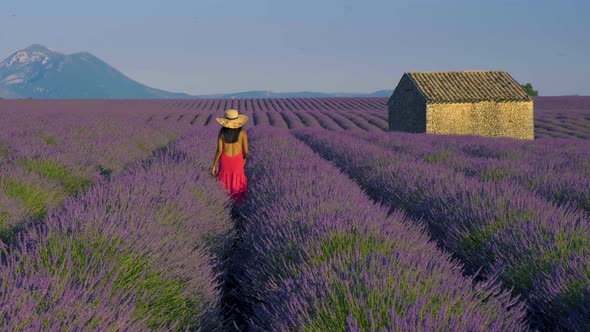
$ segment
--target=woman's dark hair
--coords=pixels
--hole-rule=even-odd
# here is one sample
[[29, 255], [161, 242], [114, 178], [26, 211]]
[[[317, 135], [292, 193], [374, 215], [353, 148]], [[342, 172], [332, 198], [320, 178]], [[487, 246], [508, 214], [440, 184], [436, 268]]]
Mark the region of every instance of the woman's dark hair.
[[219, 135], [223, 137], [225, 142], [228, 143], [233, 143], [237, 142], [239, 135], [240, 132], [242, 128], [241, 127], [237, 128], [231, 128], [221, 127]]

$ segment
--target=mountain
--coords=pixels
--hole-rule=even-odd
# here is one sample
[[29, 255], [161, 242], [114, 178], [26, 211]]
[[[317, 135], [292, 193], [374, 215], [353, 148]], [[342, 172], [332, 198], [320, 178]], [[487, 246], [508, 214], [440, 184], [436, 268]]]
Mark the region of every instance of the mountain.
[[81, 52], [69, 54], [64, 54], [53, 51], [40, 44], [34, 44], [12, 54], [0, 63], [0, 98], [69, 99], [175, 99], [198, 98], [294, 98], [303, 97], [307, 98], [316, 97], [389, 97], [394, 90], [382, 90], [371, 93], [328, 93], [303, 91], [293, 92], [251, 91], [220, 94], [194, 95], [166, 91], [149, 87], [131, 79], [113, 67], [88, 52]]
[[126, 99], [163, 98], [194, 98], [194, 96], [182, 93], [175, 93], [152, 88], [139, 83], [129, 78], [119, 71], [88, 52], [82, 52], [64, 55], [50, 50], [42, 45], [35, 44], [14, 53], [0, 63], [0, 97], [10, 98], [71, 99], [109, 99], [121, 98]]

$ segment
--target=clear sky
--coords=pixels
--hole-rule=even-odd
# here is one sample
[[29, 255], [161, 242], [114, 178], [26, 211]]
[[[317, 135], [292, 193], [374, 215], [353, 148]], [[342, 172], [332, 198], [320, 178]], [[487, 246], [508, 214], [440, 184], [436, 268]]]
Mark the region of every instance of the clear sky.
[[225, 93], [249, 90], [341, 92], [370, 92], [383, 89], [393, 89], [405, 71], [489, 70], [506, 70], [520, 83], [531, 82], [541, 95], [590, 94], [590, 1], [502, 0], [415, 0], [411, 1], [379, 0], [143, 0], [139, 1], [119, 0], [0, 0], [0, 60], [33, 43], [42, 44], [52, 50], [64, 53], [89, 51], [133, 79], [152, 87], [193, 94]]

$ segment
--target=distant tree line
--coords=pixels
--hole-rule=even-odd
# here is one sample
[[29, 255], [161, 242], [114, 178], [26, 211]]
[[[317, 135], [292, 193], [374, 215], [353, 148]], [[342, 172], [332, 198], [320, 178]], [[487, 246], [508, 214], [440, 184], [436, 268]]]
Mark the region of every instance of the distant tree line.
[[535, 97], [533, 96], [538, 96], [538, 90], [534, 90], [531, 83], [527, 83], [523, 85], [521, 85], [529, 95]]

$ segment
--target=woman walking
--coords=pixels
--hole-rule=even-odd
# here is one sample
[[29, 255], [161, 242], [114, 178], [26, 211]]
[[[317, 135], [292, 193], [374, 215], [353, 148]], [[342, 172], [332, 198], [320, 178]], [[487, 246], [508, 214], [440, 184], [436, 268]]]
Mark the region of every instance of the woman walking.
[[[221, 124], [222, 127], [219, 132], [217, 140], [217, 150], [211, 172], [235, 201], [237, 205], [241, 205], [245, 200], [247, 181], [244, 170], [245, 163], [248, 156], [248, 139], [246, 131], [242, 129], [243, 124], [249, 119], [246, 115], [239, 114], [237, 110], [233, 109], [226, 110], [226, 118], [216, 118], [217, 122]], [[216, 168], [219, 162], [219, 169]]]

